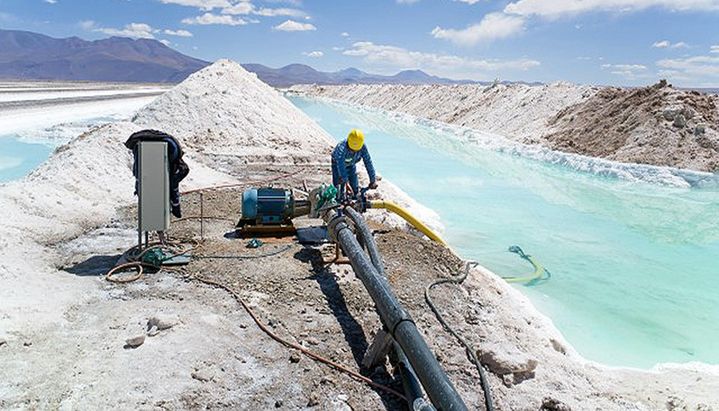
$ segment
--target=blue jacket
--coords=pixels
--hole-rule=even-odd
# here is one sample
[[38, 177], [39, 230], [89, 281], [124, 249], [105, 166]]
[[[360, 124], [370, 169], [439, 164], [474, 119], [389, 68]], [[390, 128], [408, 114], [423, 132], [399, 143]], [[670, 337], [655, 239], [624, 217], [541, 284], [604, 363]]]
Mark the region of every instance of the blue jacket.
[[348, 170], [354, 168], [357, 162], [363, 161], [370, 179], [370, 183], [374, 183], [376, 180], [375, 170], [368, 150], [365, 144], [359, 151], [355, 152], [350, 149], [346, 139], [336, 146], [332, 153], [332, 159], [333, 167], [336, 167], [342, 181], [347, 183], [348, 179]]

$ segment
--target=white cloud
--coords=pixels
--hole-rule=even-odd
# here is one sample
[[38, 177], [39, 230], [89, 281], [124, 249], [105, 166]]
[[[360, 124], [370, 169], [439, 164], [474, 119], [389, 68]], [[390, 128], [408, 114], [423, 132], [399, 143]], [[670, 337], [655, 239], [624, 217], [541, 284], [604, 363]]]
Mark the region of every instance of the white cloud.
[[387, 45], [378, 45], [371, 42], [355, 42], [351, 48], [344, 51], [344, 55], [362, 58], [367, 63], [378, 69], [388, 72], [399, 69], [424, 69], [440, 75], [478, 79], [487, 77], [487, 73], [511, 70], [525, 71], [540, 65], [538, 61], [529, 59], [507, 60], [485, 59], [470, 59], [453, 55], [429, 53], [408, 50], [400, 47]]
[[449, 29], [444, 29], [440, 27], [435, 27], [431, 33], [435, 38], [448, 40], [454, 43], [466, 46], [474, 45], [481, 42], [485, 42], [508, 37], [523, 31], [525, 19], [517, 16], [512, 16], [501, 13], [491, 13], [484, 16], [484, 18], [478, 23], [461, 30]]
[[[308, 17], [304, 11], [294, 8], [267, 8], [265, 7], [257, 9], [254, 5], [251, 0], [159, 0], [166, 4], [173, 4], [185, 6], [194, 7], [204, 11], [211, 11], [215, 9], [221, 9], [221, 14], [226, 15], [234, 15], [232, 16], [254, 14], [267, 17], [283, 16], [298, 17]], [[287, 3], [299, 6], [299, 2], [287, 1]]]
[[252, 13], [255, 9], [253, 4], [249, 2], [241, 2], [231, 6], [222, 8], [222, 14], [241, 15], [246, 15]]
[[331, 50], [336, 51], [342, 51], [345, 49], [342, 47], [335, 46], [331, 48], [333, 49]]
[[228, 8], [233, 5], [227, 0], [159, 0], [165, 4], [174, 4], [184, 6], [195, 7], [204, 10], [211, 10], [215, 8]]
[[44, 0], [46, 3], [51, 4], [56, 4], [57, 2], [57, 0]]
[[168, 35], [176, 36], [181, 37], [193, 37], [193, 35], [190, 31], [179, 29], [181, 30], [175, 30], [165, 29], [163, 32]]
[[155, 38], [153, 33], [157, 31], [147, 24], [143, 23], [132, 23], [128, 24], [121, 29], [111, 28], [97, 27], [94, 21], [81, 21], [80, 26], [85, 29], [103, 33], [112, 36], [153, 39]]
[[473, 5], [477, 3], [482, 0], [455, 0], [453, 1], [457, 1], [471, 5]]
[[347, 32], [342, 32], [340, 35], [343, 37], [348, 37], [351, 35]]
[[619, 69], [621, 70], [634, 71], [645, 70], [648, 68], [644, 65], [638, 64], [604, 64], [600, 67], [605, 68]]
[[719, 53], [719, 45], [712, 45], [710, 48], [710, 52], [713, 53]]
[[302, 17], [308, 17], [304, 11], [298, 9], [288, 8], [262, 8], [257, 10], [255, 14], [262, 16], [272, 17], [277, 16]]
[[[149, 25], [144, 23], [130, 23], [120, 29], [114, 28], [107, 28], [98, 26], [96, 22], [92, 20], [86, 20], [79, 23], [79, 27], [84, 30], [103, 33], [108, 35], [115, 36], [135, 38], [141, 38], [154, 39], [157, 33], [182, 37], [193, 37], [192, 33], [186, 30], [172, 30], [168, 29], [162, 30], [156, 29]], [[167, 40], [159, 40], [163, 43], [167, 42]]]
[[568, 15], [573, 15], [595, 11], [622, 12], [631, 12], [654, 7], [658, 7], [674, 11], [714, 11], [719, 10], [719, 0], [519, 0], [507, 5], [504, 10], [506, 13], [526, 16], [535, 15], [548, 18], [556, 18]]
[[208, 12], [200, 16], [192, 18], [187, 18], [182, 20], [182, 23], [190, 25], [225, 25], [236, 26], [248, 24], [248, 22], [241, 18], [237, 18], [230, 15], [216, 15]]
[[628, 79], [635, 79], [641, 77], [649, 76], [648, 70], [647, 66], [639, 64], [602, 64], [600, 68], [608, 70], [612, 74], [624, 77]]
[[84, 30], [91, 30], [96, 27], [96, 23], [92, 20], [91, 20], [80, 21], [79, 26]]
[[324, 56], [324, 53], [321, 51], [314, 51], [310, 52], [303, 52], [302, 55], [313, 58], [320, 58]]
[[395, 1], [399, 4], [412, 4], [417, 2], [420, 0], [397, 0]]
[[701, 77], [719, 77], [719, 56], [695, 56], [691, 57], [676, 59], [665, 59], [657, 62], [657, 66], [680, 73], [697, 81]]
[[688, 44], [682, 41], [680, 41], [676, 43], [671, 43], [670, 41], [666, 40], [661, 40], [663, 41], [658, 41], [653, 44], [652, 47], [655, 48], [670, 48], [674, 49], [681, 48], [688, 48], [689, 46]]
[[286, 21], [274, 27], [275, 30], [284, 31], [312, 31], [317, 30], [315, 26], [309, 23], [302, 23], [291, 20], [286, 20]]

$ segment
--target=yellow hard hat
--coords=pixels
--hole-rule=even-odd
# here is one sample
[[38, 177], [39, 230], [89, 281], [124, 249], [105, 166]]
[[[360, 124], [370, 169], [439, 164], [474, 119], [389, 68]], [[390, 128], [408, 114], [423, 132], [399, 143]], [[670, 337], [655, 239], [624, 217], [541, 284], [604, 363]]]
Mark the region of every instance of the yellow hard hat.
[[364, 144], [364, 135], [362, 131], [358, 129], [352, 129], [349, 134], [347, 139], [349, 147], [354, 151], [358, 151], [361, 150]]

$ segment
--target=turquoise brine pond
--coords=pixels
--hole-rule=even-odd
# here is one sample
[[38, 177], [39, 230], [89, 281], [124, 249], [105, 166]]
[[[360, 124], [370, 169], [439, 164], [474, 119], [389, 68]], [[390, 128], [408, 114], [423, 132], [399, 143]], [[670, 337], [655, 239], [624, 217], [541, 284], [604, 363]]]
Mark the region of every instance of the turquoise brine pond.
[[659, 363], [697, 361], [719, 365], [719, 193], [715, 175], [652, 167], [625, 165], [526, 148], [508, 143], [490, 143], [498, 139], [474, 137], [468, 131], [344, 105], [292, 96], [290, 100], [338, 140], [343, 139], [351, 128], [362, 128], [377, 171], [440, 216], [445, 227], [444, 237], [461, 256], [478, 261], [502, 277], [531, 273], [531, 267], [506, 248], [518, 244], [552, 272], [551, 280], [530, 286], [516, 285], [556, 326], [583, 357], [608, 365], [647, 368]]
[[0, 183], [16, 180], [25, 176], [48, 158], [54, 148], [53, 145], [25, 142], [14, 135], [7, 136], [0, 136]]

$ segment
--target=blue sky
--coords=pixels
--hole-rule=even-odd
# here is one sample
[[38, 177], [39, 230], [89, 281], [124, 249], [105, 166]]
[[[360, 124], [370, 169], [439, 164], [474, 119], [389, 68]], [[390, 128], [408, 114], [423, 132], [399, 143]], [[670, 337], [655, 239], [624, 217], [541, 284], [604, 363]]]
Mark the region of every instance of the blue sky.
[[330, 0], [0, 0], [0, 28], [36, 31], [56, 37], [78, 36], [87, 39], [97, 39], [115, 35], [156, 38], [187, 54], [211, 61], [224, 57], [243, 62], [256, 62], [276, 67], [298, 61], [328, 72], [352, 66], [375, 73], [392, 74], [400, 70], [418, 68], [433, 74], [455, 78], [518, 80], [549, 82], [563, 80], [580, 83], [628, 85], [650, 84], [663, 77], [680, 86], [719, 87], [719, 0]]

